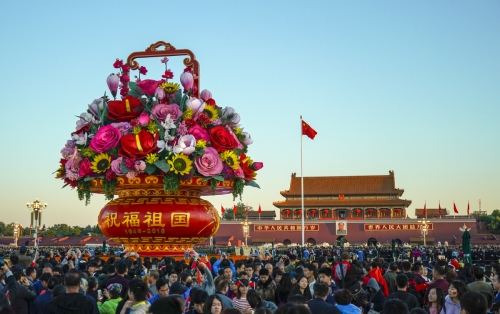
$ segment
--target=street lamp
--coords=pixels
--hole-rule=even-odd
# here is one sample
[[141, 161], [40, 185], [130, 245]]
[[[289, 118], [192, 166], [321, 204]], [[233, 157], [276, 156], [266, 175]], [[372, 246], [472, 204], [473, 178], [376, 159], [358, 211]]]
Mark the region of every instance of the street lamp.
[[423, 237], [424, 242], [424, 246], [426, 246], [426, 236], [428, 233], [428, 223], [431, 222], [425, 219], [427, 218], [423, 218], [423, 219], [418, 221], [421, 225], [421, 233]]
[[245, 246], [248, 247], [248, 239], [250, 231], [250, 226], [251, 222], [248, 222], [247, 217], [244, 222], [241, 223], [243, 228], [243, 235], [245, 239]]
[[42, 213], [43, 209], [47, 208], [48, 204], [46, 203], [42, 204], [37, 197], [34, 202], [30, 203], [26, 203], [27, 208], [30, 209], [31, 217], [31, 225], [29, 229], [34, 230], [33, 237], [35, 240], [35, 244], [34, 246], [37, 250], [38, 246], [38, 231], [40, 230]]
[[21, 230], [22, 226], [17, 222], [15, 223], [13, 223], [13, 232], [14, 242], [13, 242], [16, 247], [18, 246], [18, 239], [21, 232]]

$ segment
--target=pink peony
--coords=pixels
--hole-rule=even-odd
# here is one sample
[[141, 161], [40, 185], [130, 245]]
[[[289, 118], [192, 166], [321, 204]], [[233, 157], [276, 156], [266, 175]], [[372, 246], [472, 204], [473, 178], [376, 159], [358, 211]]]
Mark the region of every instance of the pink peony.
[[164, 122], [168, 114], [170, 114], [170, 118], [174, 121], [176, 121], [182, 114], [182, 112], [177, 104], [173, 103], [175, 104], [168, 104], [170, 105], [163, 104], [159, 104], [152, 108], [152, 113], [159, 121]]
[[221, 173], [223, 169], [223, 165], [222, 161], [219, 156], [217, 150], [211, 147], [205, 148], [204, 156], [196, 158], [194, 163], [197, 170], [201, 175], [208, 177], [216, 175]]
[[137, 85], [145, 95], [152, 96], [154, 95], [156, 89], [160, 83], [161, 82], [157, 81], [148, 79], [146, 80], [141, 80], [141, 81], [137, 83]]
[[124, 174], [121, 169], [121, 165], [123, 158], [124, 157], [118, 157], [118, 158], [112, 161], [111, 164], [111, 170], [118, 176], [124, 175]]
[[87, 158], [86, 158], [80, 163], [80, 167], [78, 173], [78, 174], [80, 178], [90, 175], [92, 172], [91, 167], [91, 163], [89, 159]]
[[210, 142], [210, 136], [207, 131], [207, 130], [200, 126], [200, 125], [197, 124], [195, 125], [189, 129], [188, 133], [194, 136], [197, 141], [201, 139], [201, 140], [205, 140], [207, 143]]
[[120, 139], [122, 135], [120, 131], [116, 128], [110, 125], [106, 125], [98, 129], [97, 133], [95, 135], [90, 142], [89, 147], [96, 152], [101, 153], [109, 150], [118, 146]]

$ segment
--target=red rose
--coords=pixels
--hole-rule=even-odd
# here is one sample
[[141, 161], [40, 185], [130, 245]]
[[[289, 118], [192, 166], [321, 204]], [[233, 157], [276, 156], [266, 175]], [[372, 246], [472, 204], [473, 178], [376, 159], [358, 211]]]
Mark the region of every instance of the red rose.
[[142, 104], [140, 100], [133, 97], [129, 95], [122, 100], [108, 101], [108, 112], [107, 117], [113, 121], [124, 122], [129, 121], [137, 117], [141, 114], [142, 110]]
[[132, 159], [134, 158], [141, 159], [146, 157], [146, 155], [158, 151], [157, 142], [159, 139], [158, 133], [152, 134], [143, 129], [137, 135], [131, 134], [126, 135], [121, 137], [120, 140], [121, 147], [118, 153], [120, 156]]
[[86, 177], [92, 173], [91, 167], [91, 163], [88, 158], [85, 158], [80, 164], [80, 166], [78, 174], [80, 178]]
[[145, 95], [151, 96], [154, 95], [156, 89], [160, 83], [160, 81], [159, 81], [147, 79], [145, 80], [141, 80], [141, 81], [137, 83], [137, 85]]
[[238, 143], [232, 135], [227, 131], [225, 127], [221, 126], [217, 126], [209, 130], [211, 144], [218, 152], [223, 152], [227, 150], [231, 150], [238, 147]]

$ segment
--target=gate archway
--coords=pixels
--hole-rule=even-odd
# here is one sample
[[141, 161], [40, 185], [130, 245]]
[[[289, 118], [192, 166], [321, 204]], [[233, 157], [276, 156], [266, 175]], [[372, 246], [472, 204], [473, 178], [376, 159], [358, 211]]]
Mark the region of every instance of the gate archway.
[[313, 238], [309, 238], [308, 240], [307, 238], [307, 243], [312, 245], [316, 245], [316, 240]]
[[347, 242], [348, 242], [347, 238], [344, 236], [338, 236], [336, 240], [336, 245], [338, 246], [342, 246], [343, 248], [343, 245]]
[[368, 239], [367, 244], [369, 246], [376, 246], [376, 245], [378, 242], [376, 238], [372, 237]]
[[291, 241], [289, 239], [285, 239], [283, 242], [283, 244], [288, 246], [291, 245]]

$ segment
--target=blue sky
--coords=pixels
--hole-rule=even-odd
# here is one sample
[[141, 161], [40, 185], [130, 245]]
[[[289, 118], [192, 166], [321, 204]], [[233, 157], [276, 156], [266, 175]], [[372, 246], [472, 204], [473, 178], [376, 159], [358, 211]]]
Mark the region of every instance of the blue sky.
[[[259, 189], [247, 188], [242, 200], [254, 208], [273, 209], [272, 201], [283, 200], [278, 191], [288, 189], [291, 172], [300, 173], [300, 114], [318, 133], [315, 141], [304, 138], [304, 175], [312, 176], [388, 174], [389, 169], [395, 171], [397, 187], [406, 189], [403, 197], [413, 201], [409, 213], [427, 201], [427, 207], [452, 207], [455, 200], [461, 213], [465, 213], [468, 200], [475, 211], [481, 198], [484, 211], [500, 208], [500, 103], [500, 1], [314, 1], [306, 4], [302, 1], [202, 2], [175, 2], [97, 1], [75, 2], [47, 1], [26, 3], [2, 1], [0, 5], [3, 17], [0, 21], [0, 55], [2, 59], [0, 83], [4, 90], [0, 101], [3, 117], [0, 127], [0, 163], [3, 177], [0, 183], [3, 198], [2, 221], [29, 224], [29, 214], [24, 204], [37, 198], [50, 204], [44, 218], [46, 224], [65, 223], [72, 225], [96, 224], [97, 214], [105, 202], [101, 195], [95, 195], [89, 207], [78, 201], [75, 190], [61, 189], [62, 182], [53, 179], [52, 172], [58, 168], [59, 152], [74, 128], [75, 116], [85, 111], [88, 104], [107, 90], [105, 78], [114, 71], [112, 64], [117, 57], [125, 59], [131, 52], [143, 50], [156, 41], [162, 40], [193, 51], [201, 64], [201, 87], [211, 90], [219, 106], [233, 106], [242, 116], [242, 123], [255, 140], [249, 151], [254, 160], [263, 161], [265, 166], [258, 174]], [[146, 77], [158, 79], [163, 69], [158, 59], [144, 62], [150, 71]], [[233, 207], [232, 196], [208, 197], [215, 207]], [[180, 61], [171, 59], [176, 80], [182, 68]]]

